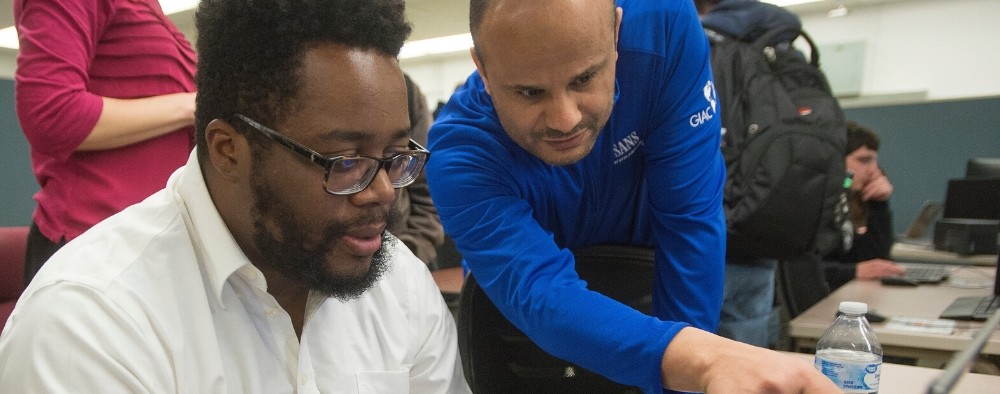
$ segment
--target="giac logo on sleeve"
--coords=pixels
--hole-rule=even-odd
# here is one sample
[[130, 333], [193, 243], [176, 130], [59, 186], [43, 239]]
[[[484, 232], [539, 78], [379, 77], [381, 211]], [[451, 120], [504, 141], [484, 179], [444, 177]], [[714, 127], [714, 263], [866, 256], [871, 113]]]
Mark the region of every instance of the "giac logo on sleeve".
[[708, 80], [702, 89], [702, 93], [708, 105], [702, 110], [690, 116], [689, 121], [691, 127], [697, 127], [714, 118], [717, 112], [717, 105], [718, 101], [713, 81]]

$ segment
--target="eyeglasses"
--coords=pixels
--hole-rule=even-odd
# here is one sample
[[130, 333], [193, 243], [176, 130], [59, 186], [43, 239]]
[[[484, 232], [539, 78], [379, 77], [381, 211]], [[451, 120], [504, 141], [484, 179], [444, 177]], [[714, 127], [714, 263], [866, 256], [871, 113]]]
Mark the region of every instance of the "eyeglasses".
[[410, 185], [415, 181], [431, 153], [410, 138], [407, 151], [382, 158], [360, 155], [350, 155], [326, 157], [259, 123], [241, 114], [233, 115], [272, 140], [286, 147], [305, 158], [325, 168], [324, 188], [327, 193], [338, 195], [349, 195], [357, 193], [368, 187], [380, 169], [385, 169], [394, 188], [400, 188]]

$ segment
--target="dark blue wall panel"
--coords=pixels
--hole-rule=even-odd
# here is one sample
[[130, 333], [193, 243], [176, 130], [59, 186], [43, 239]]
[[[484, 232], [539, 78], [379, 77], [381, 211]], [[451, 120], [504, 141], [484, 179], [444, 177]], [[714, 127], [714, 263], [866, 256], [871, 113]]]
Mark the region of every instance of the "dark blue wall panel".
[[14, 106], [14, 81], [0, 79], [0, 226], [27, 225], [31, 223], [31, 216], [35, 203], [32, 197], [39, 187], [32, 174], [30, 162], [30, 155], [28, 145], [19, 125]]

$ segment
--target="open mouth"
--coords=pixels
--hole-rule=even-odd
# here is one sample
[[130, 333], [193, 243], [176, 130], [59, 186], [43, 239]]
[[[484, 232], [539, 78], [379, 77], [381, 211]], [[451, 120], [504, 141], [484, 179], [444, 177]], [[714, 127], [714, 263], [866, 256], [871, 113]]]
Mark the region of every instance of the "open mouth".
[[349, 232], [341, 237], [348, 249], [356, 256], [369, 256], [374, 254], [382, 246], [382, 235], [384, 231], [384, 224], [377, 226], [372, 226]]

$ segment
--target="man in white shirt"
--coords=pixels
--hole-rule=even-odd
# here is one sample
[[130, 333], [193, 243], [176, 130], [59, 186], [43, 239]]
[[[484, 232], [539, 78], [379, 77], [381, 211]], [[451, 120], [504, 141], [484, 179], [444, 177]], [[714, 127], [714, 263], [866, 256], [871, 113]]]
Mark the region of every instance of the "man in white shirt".
[[164, 190], [102, 222], [60, 250], [36, 276], [20, 300], [0, 339], [0, 392], [201, 393], [469, 393], [458, 356], [455, 324], [424, 264], [385, 229], [392, 224], [396, 194], [419, 174], [429, 154], [409, 139], [405, 85], [396, 57], [409, 29], [400, 0], [255, 1], [251, 7], [241, 0], [203, 0], [197, 14], [199, 62], [195, 154], [173, 174]]

